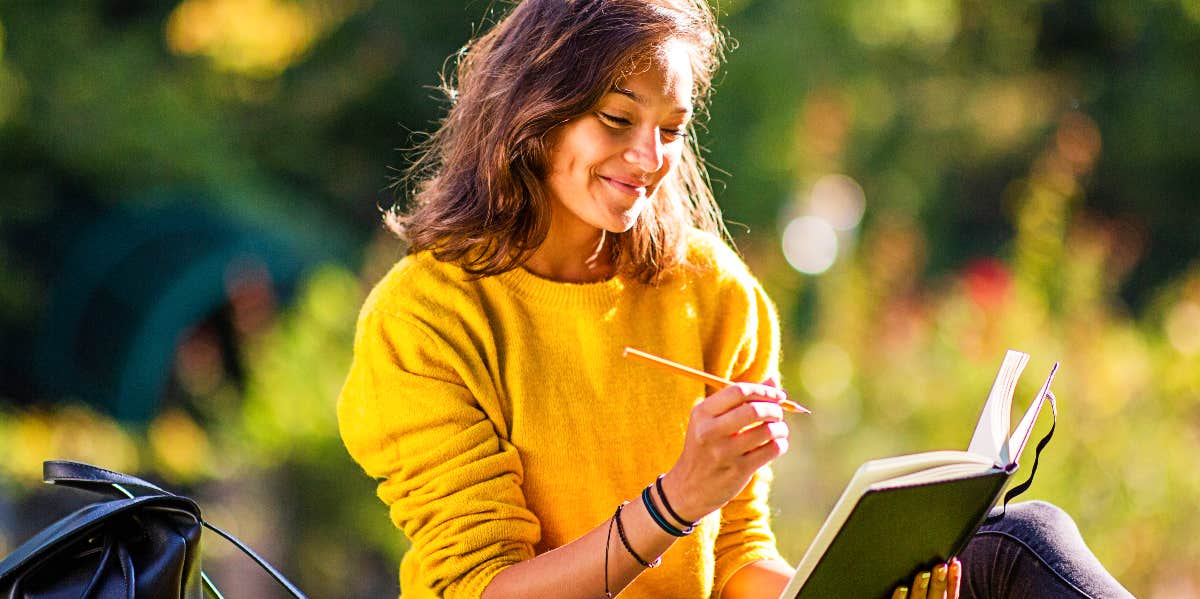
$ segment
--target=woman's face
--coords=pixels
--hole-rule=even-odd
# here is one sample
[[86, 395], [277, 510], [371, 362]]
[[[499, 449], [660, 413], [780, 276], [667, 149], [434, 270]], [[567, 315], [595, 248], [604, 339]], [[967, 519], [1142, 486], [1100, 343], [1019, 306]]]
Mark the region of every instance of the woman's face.
[[685, 143], [685, 130], [691, 116], [693, 79], [687, 47], [681, 41], [665, 43], [651, 58], [649, 66], [622, 80], [599, 101], [592, 111], [563, 125], [558, 131], [550, 155], [550, 168], [546, 181], [553, 203], [553, 227], [568, 227], [583, 232], [621, 232], [629, 230], [678, 162]]

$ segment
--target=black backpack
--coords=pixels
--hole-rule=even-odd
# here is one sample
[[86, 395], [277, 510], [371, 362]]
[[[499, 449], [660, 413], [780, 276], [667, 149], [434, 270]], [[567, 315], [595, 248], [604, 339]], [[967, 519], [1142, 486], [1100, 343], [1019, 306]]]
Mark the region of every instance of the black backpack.
[[272, 566], [236, 538], [203, 520], [196, 501], [167, 491], [142, 479], [83, 463], [57, 460], [43, 462], [44, 479], [47, 483], [81, 488], [111, 497], [82, 507], [37, 533], [0, 562], [0, 597], [39, 599], [133, 598], [137, 597], [202, 599], [206, 594], [223, 597], [201, 568], [200, 541], [204, 526], [233, 543], [296, 598], [306, 599], [305, 595]]

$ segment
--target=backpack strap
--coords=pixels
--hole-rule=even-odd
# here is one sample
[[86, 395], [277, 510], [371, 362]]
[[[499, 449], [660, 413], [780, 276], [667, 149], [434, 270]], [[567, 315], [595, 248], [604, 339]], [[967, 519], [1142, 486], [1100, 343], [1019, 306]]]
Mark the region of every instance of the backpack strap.
[[307, 599], [306, 595], [302, 592], [268, 562], [237, 538], [230, 534], [206, 521], [202, 521], [203, 526], [213, 531], [228, 541], [239, 549], [249, 557], [291, 594], [298, 599]]
[[130, 490], [141, 491], [137, 494], [165, 495], [170, 496], [175, 495], [158, 486], [139, 478], [85, 463], [67, 460], [48, 460], [43, 463], [43, 479], [45, 483], [77, 488], [96, 493], [124, 498], [134, 495]]

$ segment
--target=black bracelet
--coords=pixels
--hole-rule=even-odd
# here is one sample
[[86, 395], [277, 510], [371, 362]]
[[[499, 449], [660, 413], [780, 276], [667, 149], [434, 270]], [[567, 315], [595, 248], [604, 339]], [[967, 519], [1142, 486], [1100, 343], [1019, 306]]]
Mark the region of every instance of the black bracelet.
[[650, 484], [642, 492], [641, 497], [646, 508], [649, 514], [657, 525], [665, 532], [676, 537], [681, 537], [691, 533], [695, 529], [681, 530], [671, 524], [660, 514], [651, 497], [650, 490], [654, 484]]
[[657, 492], [663, 506], [668, 513], [673, 518], [679, 523], [683, 525], [685, 534], [691, 533], [698, 522], [690, 522], [679, 516], [674, 510], [668, 501], [664, 490], [662, 481], [665, 475], [660, 473], [655, 482]]
[[621, 511], [628, 502], [625, 502], [617, 506], [616, 512], [614, 516], [620, 540], [629, 553], [638, 563], [647, 568], [654, 568], [661, 564], [661, 556], [657, 558], [652, 562], [648, 562], [639, 556], [632, 547], [628, 540], [624, 530], [623, 524], [620, 518]]
[[609, 579], [609, 559], [613, 524], [615, 517], [609, 519], [610, 520], [606, 536], [604, 568], [604, 590], [606, 599], [613, 599], [613, 595], [610, 590]]

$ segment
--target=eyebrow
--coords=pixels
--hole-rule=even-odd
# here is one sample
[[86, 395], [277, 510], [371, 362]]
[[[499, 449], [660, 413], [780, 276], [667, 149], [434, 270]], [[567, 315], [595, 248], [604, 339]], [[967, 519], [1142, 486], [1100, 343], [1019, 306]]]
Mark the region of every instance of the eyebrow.
[[[611, 88], [610, 93], [614, 93], [625, 96], [639, 104], [645, 105], [648, 103], [642, 96], [631, 90], [619, 87], [615, 85]], [[684, 106], [678, 106], [671, 112], [681, 114], [689, 114], [693, 111], [689, 108]]]

